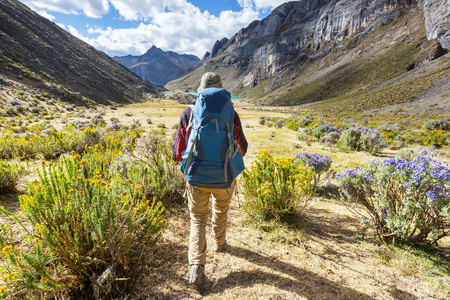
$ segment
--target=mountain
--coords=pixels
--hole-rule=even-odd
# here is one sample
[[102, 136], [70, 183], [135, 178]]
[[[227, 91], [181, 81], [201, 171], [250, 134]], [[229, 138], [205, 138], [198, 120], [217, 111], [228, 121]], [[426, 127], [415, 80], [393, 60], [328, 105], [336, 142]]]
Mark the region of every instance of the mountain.
[[180, 54], [171, 51], [165, 52], [153, 45], [146, 53], [140, 56], [131, 56], [131, 55], [113, 58], [128, 68], [142, 78], [149, 81], [163, 85], [172, 80], [178, 78], [183, 75], [190, 69], [199, 63], [200, 59], [194, 55]]
[[11, 78], [39, 87], [44, 90], [62, 95], [72, 101], [79, 102], [84, 98], [98, 103], [107, 104], [112, 102], [119, 103], [128, 103], [140, 101], [147, 95], [157, 95], [165, 88], [143, 80], [102, 52], [95, 49], [67, 32], [49, 20], [37, 14], [21, 3], [15, 0], [0, 0], [0, 75]]
[[[449, 10], [450, 4], [448, 0], [425, 0], [419, 1], [397, 0], [304, 0], [286, 3], [278, 7], [265, 19], [253, 22], [230, 38], [217, 41], [212, 50], [203, 57], [202, 66], [190, 74], [165, 85], [170, 89], [195, 90], [201, 76], [205, 71], [213, 71], [222, 75], [224, 86], [235, 94], [264, 103], [278, 105], [296, 105], [327, 100], [338, 100], [350, 103], [369, 103], [366, 108], [373, 108], [381, 104], [372, 99], [382, 98], [391, 104], [404, 102], [425, 93], [436, 81], [449, 75], [447, 69], [432, 70], [424, 69], [424, 72], [439, 72], [437, 76], [429, 76], [424, 87], [423, 74], [417, 71], [429, 62], [446, 54], [450, 46]], [[394, 82], [400, 84], [400, 76], [410, 75], [401, 79], [409, 84], [420, 83], [421, 87], [410, 93], [390, 94], [384, 90]], [[373, 96], [374, 90], [381, 91], [383, 96]], [[450, 91], [444, 87], [443, 95]]]

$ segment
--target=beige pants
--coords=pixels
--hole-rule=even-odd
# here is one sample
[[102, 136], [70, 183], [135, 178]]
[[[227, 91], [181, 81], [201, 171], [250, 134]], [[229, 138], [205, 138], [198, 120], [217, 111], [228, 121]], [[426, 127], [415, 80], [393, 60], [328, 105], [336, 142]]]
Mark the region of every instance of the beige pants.
[[205, 265], [206, 261], [206, 225], [209, 212], [209, 201], [212, 194], [212, 229], [215, 246], [225, 244], [226, 234], [227, 213], [234, 189], [235, 181], [229, 189], [222, 189], [200, 188], [188, 185], [187, 184], [188, 202], [190, 213], [190, 233], [189, 256], [189, 264], [200, 264]]

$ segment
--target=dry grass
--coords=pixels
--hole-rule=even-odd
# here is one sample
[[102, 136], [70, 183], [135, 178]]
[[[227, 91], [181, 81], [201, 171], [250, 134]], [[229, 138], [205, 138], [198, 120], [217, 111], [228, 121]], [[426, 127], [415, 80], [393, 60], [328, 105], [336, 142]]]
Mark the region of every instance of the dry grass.
[[[129, 299], [313, 299], [448, 299], [450, 286], [448, 271], [439, 273], [437, 268], [432, 266], [427, 258], [404, 250], [373, 244], [362, 229], [360, 219], [354, 216], [337, 197], [336, 190], [332, 185], [322, 191], [305, 211], [291, 224], [262, 223], [256, 224], [248, 221], [247, 216], [240, 206], [243, 196], [233, 200], [230, 208], [227, 236], [229, 248], [225, 253], [215, 253], [208, 247], [206, 271], [208, 279], [199, 289], [190, 287], [186, 279], [188, 264], [187, 257], [189, 233], [189, 214], [186, 207], [167, 211], [168, 226], [162, 238], [146, 260], [146, 270], [135, 292]], [[311, 152], [331, 155], [333, 162], [332, 168], [339, 170], [364, 165], [375, 157], [362, 153], [342, 153], [318, 144], [300, 144], [300, 149], [293, 148], [291, 144], [295, 139], [294, 132], [284, 128], [279, 129], [258, 125], [259, 116], [283, 116], [279, 111], [259, 111], [246, 102], [238, 101], [235, 106], [240, 115], [249, 144], [249, 151], [245, 158], [248, 167], [260, 149], [267, 149], [275, 156], [289, 157], [301, 152]], [[171, 127], [178, 122], [179, 115], [186, 106], [170, 101], [163, 100], [121, 107], [116, 110], [106, 109], [104, 117], [107, 122], [112, 117], [117, 117], [122, 123], [131, 124], [134, 119], [139, 120], [146, 130], [157, 129], [157, 124], [165, 123], [168, 128], [166, 134], [170, 138], [174, 131]], [[3, 196], [0, 201], [7, 209], [19, 211], [17, 195], [7, 198]], [[208, 225], [207, 244], [212, 245], [211, 229]], [[147, 124], [146, 118], [152, 118], [153, 125]], [[388, 156], [395, 154], [391, 151], [382, 154]], [[440, 154], [444, 158], [450, 155]]]

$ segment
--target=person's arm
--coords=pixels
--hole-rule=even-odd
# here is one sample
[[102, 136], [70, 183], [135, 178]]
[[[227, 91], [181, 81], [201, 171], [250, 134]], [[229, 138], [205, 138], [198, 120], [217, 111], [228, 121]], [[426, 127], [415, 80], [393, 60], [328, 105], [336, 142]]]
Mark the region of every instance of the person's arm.
[[186, 149], [186, 132], [188, 125], [192, 109], [188, 106], [182, 113], [180, 117], [180, 121], [177, 130], [176, 134], [172, 147], [172, 158], [177, 161], [183, 161], [182, 155], [183, 153]]
[[233, 134], [235, 138], [238, 142], [242, 150], [242, 153], [244, 157], [245, 155], [248, 147], [248, 143], [246, 139], [244, 134], [239, 116], [236, 112], [235, 114], [234, 119], [234, 127]]

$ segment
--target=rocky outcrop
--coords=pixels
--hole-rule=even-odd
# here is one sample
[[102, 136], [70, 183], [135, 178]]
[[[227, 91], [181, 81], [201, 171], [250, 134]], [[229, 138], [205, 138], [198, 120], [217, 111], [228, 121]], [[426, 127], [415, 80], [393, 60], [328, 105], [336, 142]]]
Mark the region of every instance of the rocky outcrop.
[[131, 70], [140, 77], [151, 82], [164, 85], [169, 81], [180, 77], [190, 69], [200, 62], [200, 59], [194, 55], [180, 54], [170, 51], [166, 52], [154, 46], [152, 46], [146, 53], [140, 56], [131, 56], [131, 55], [119, 57], [114, 57], [114, 59]]
[[[275, 9], [267, 18], [261, 21], [255, 21], [232, 37], [219, 51], [216, 44], [211, 52], [211, 58], [220, 53], [227, 53], [224, 63], [228, 65], [236, 65], [242, 69], [253, 69], [245, 78], [244, 86], [254, 85], [260, 73], [264, 76], [273, 76], [291, 64], [300, 60], [315, 59], [329, 53], [332, 44], [344, 47], [342, 42], [346, 39], [360, 39], [379, 26], [390, 23], [400, 15], [402, 9], [411, 5], [411, 0], [380, 0], [376, 1], [356, 0], [304, 0], [284, 4]], [[254, 67], [259, 68], [255, 72]]]
[[[16, 0], [0, 0], [0, 53], [7, 58], [2, 63], [9, 63], [8, 69], [17, 69], [16, 79], [22, 77], [22, 73], [26, 71], [35, 79], [41, 81], [44, 87], [46, 82], [56, 86], [61, 85], [67, 90], [78, 95], [99, 103], [107, 104], [112, 102], [123, 103], [128, 103], [142, 100], [147, 93], [156, 95], [165, 88], [143, 80], [104, 53], [99, 51], [67, 32], [51, 21], [37, 14], [21, 3]], [[2, 68], [1, 72], [7, 70]]]
[[221, 54], [223, 51], [222, 49], [225, 44], [229, 41], [227, 38], [223, 38], [222, 40], [217, 40], [213, 46], [211, 53], [207, 52], [208, 54], [203, 57], [202, 62], [203, 63], [207, 61], [207, 60], [215, 57]]
[[427, 37], [429, 40], [434, 39], [438, 39], [443, 49], [450, 50], [450, 0], [419, 0], [419, 5], [422, 9], [424, 13], [425, 20], [425, 24], [427, 31]]

